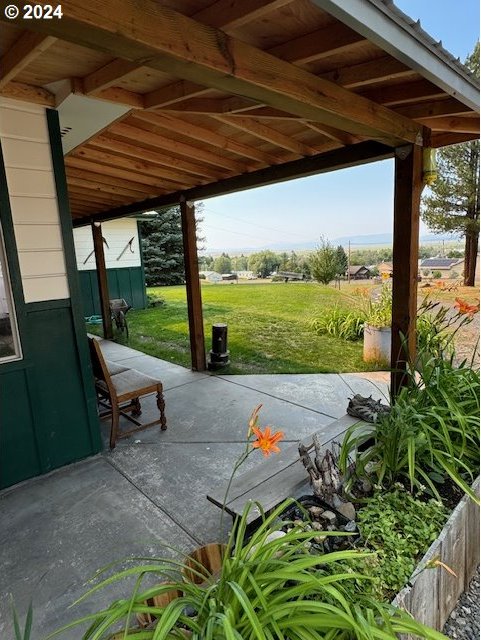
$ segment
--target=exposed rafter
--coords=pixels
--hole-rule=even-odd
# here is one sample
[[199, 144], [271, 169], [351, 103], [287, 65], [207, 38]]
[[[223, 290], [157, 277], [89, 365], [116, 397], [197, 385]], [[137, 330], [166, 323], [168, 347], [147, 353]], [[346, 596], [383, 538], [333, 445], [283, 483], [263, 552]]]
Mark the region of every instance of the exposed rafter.
[[240, 117], [232, 118], [224, 116], [215, 116], [216, 119], [237, 129], [241, 130], [281, 148], [283, 148], [299, 156], [306, 156], [315, 154], [315, 149], [288, 136], [276, 130], [253, 118], [247, 117]]
[[136, 114], [138, 118], [164, 128], [181, 134], [194, 140], [199, 140], [220, 149], [232, 152], [244, 158], [248, 158], [264, 164], [274, 164], [278, 161], [272, 154], [266, 153], [256, 148], [240, 143], [225, 136], [186, 121], [177, 119], [170, 116], [147, 112], [140, 114]]
[[148, 161], [158, 165], [171, 168], [182, 173], [193, 174], [191, 175], [215, 179], [222, 177], [222, 171], [213, 169], [200, 162], [197, 164], [185, 159], [166, 154], [164, 150], [158, 151], [151, 150], [137, 144], [137, 140], [132, 140], [132, 143], [121, 141], [105, 135], [99, 135], [91, 139], [88, 144], [92, 147], [117, 153], [130, 157]]
[[322, 74], [324, 78], [335, 82], [347, 88], [354, 88], [368, 85], [374, 83], [412, 76], [413, 72], [407, 66], [395, 59], [388, 56], [377, 59], [341, 68]]
[[49, 91], [40, 87], [32, 86], [27, 84], [16, 82], [10, 82], [0, 89], [0, 95], [5, 97], [22, 101], [34, 103], [50, 107], [55, 107], [56, 101], [55, 95]]
[[399, 107], [395, 107], [395, 111], [405, 116], [416, 120], [423, 117], [438, 117], [450, 115], [458, 115], [462, 113], [466, 113], [467, 109], [462, 103], [453, 98], [449, 98], [426, 102], [422, 102], [410, 105], [404, 105]]
[[443, 90], [426, 80], [420, 80], [418, 81], [366, 90], [362, 92], [362, 95], [383, 105], [388, 106], [399, 105], [422, 100], [431, 100], [434, 98], [441, 97], [445, 94]]
[[121, 59], [116, 59], [94, 72], [83, 78], [83, 86], [85, 94], [89, 95], [108, 88], [114, 85], [121, 79], [125, 77], [139, 68], [137, 64]]
[[[246, 43], [228, 36], [222, 32], [200, 24], [151, 0], [124, 0], [121, 9], [115, 0], [106, 0], [100, 5], [94, 0], [85, 0], [80, 8], [74, 0], [67, 0], [62, 6], [64, 18], [60, 21], [35, 21], [34, 28], [95, 49], [108, 50], [113, 56], [127, 59], [208, 86], [252, 99], [310, 120], [397, 145], [406, 142], [422, 143], [422, 132], [419, 125], [375, 103], [270, 55]], [[179, 38], [178, 33], [189, 34], [184, 38]]]
[[6, 86], [12, 80], [27, 66], [41, 54], [56, 42], [57, 38], [47, 35], [26, 31], [19, 38], [0, 60], [0, 89]]
[[113, 125], [109, 130], [109, 133], [126, 139], [131, 142], [137, 140], [154, 148], [160, 148], [170, 152], [185, 156], [191, 160], [195, 160], [205, 162], [218, 168], [222, 168], [241, 173], [245, 171], [245, 166], [241, 163], [213, 152], [180, 142], [181, 141], [171, 139], [151, 130], [146, 130], [132, 125], [136, 123], [135, 119], [130, 118], [127, 124], [122, 123]]
[[471, 133], [475, 134], [479, 133], [479, 118], [449, 117], [443, 116], [445, 117], [431, 118], [420, 118], [419, 121], [433, 131], [437, 132], [444, 131], [449, 131], [455, 133]]
[[346, 51], [366, 42], [365, 38], [352, 30], [341, 23], [335, 23], [309, 34], [300, 36], [294, 39], [276, 46], [268, 50], [268, 53], [287, 61], [297, 64], [304, 64]]

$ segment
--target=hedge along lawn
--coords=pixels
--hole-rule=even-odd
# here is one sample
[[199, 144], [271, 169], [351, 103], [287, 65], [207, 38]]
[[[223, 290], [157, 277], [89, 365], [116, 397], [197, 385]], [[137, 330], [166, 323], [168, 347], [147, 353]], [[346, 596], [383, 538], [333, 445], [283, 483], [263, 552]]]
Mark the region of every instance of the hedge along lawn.
[[[202, 293], [206, 352], [210, 351], [212, 323], [226, 323], [228, 327], [228, 344], [232, 364], [222, 370], [222, 374], [352, 372], [372, 369], [372, 365], [366, 365], [362, 359], [362, 342], [349, 342], [328, 336], [317, 336], [309, 326], [309, 320], [323, 309], [337, 304], [349, 307], [349, 299], [335, 288], [314, 283], [224, 284], [211, 284], [202, 282]], [[190, 346], [188, 332], [185, 286], [149, 288], [147, 292], [165, 300], [165, 306], [129, 312], [127, 317], [130, 335], [129, 346], [156, 357], [190, 367]], [[126, 343], [117, 331], [116, 340]], [[97, 334], [102, 330], [90, 326]]]

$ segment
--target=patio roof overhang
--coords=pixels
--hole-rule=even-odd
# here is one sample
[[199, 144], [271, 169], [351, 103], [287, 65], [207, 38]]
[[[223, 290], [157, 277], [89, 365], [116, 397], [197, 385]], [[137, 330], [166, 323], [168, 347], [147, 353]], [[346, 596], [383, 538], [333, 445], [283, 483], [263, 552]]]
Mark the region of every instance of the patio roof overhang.
[[[69, 0], [62, 3], [63, 19], [39, 20], [24, 21], [2, 19], [0, 95], [39, 102], [59, 109], [62, 124], [62, 106], [73, 96], [82, 99], [79, 118], [88, 113], [91, 128], [83, 141], [67, 151], [65, 160], [72, 215], [75, 226], [176, 203], [182, 195], [196, 199], [392, 156], [395, 148], [408, 144], [434, 147], [477, 138], [479, 131], [477, 83], [464, 68], [390, 3], [382, 0], [234, 0], [122, 1]], [[110, 117], [94, 106], [104, 103], [115, 106]], [[65, 143], [76, 132], [65, 132]], [[66, 126], [79, 126], [75, 118]]]
[[[58, 108], [64, 136], [66, 178], [74, 226], [82, 225], [180, 203], [183, 237], [192, 360], [193, 369], [205, 369], [205, 350], [195, 234], [194, 200], [391, 157], [395, 158], [392, 344], [392, 388], [394, 393], [403, 382], [406, 363], [415, 358], [419, 209], [423, 171], [423, 147], [438, 147], [479, 138], [479, 84], [465, 68], [388, 0], [122, 0], [62, 0], [62, 19], [8, 20], [2, 13], [0, 48], [0, 95]], [[102, 242], [97, 243], [96, 259], [106, 327], [110, 321]]]

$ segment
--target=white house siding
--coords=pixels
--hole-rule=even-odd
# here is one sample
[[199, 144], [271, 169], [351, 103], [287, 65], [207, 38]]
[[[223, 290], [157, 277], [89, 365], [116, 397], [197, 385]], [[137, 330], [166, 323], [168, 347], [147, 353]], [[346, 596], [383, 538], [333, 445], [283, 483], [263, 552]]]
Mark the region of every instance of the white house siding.
[[[104, 244], [104, 251], [107, 270], [128, 267], [141, 267], [141, 262], [137, 223], [135, 219], [129, 218], [120, 219], [102, 223], [102, 235], [109, 247]], [[74, 228], [74, 238], [78, 269], [82, 271], [96, 269], [95, 259], [93, 253], [93, 245], [92, 232], [90, 226]], [[131, 244], [132, 252], [129, 247], [124, 251], [130, 239], [134, 238]]]
[[0, 133], [16, 241], [25, 300], [26, 303], [70, 298], [61, 233], [45, 108], [41, 106], [22, 103], [0, 97]]

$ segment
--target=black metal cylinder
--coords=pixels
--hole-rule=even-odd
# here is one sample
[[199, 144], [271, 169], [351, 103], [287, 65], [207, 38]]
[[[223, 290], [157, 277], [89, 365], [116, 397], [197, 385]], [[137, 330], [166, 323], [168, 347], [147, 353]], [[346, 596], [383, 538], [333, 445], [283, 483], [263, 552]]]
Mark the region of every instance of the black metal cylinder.
[[216, 354], [222, 354], [227, 352], [227, 325], [219, 323], [212, 326], [212, 352]]
[[229, 352], [227, 348], [227, 325], [222, 323], [217, 323], [212, 326], [212, 348], [210, 352], [210, 359], [208, 363], [208, 370], [216, 370], [226, 366], [229, 364]]

